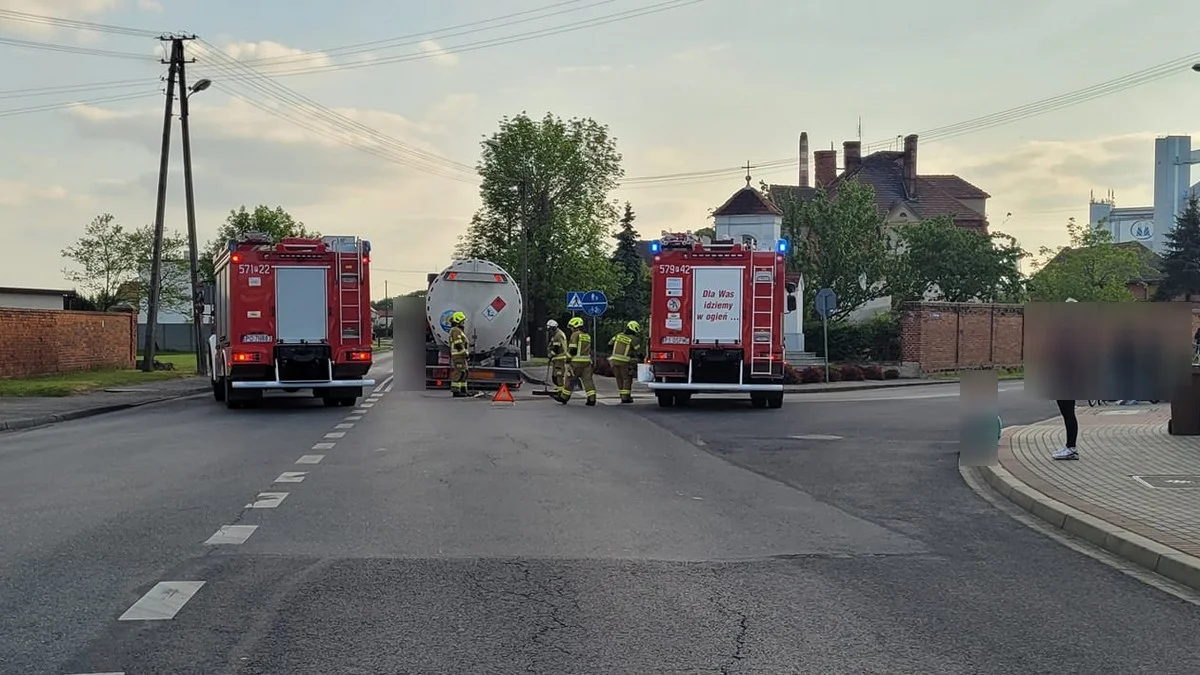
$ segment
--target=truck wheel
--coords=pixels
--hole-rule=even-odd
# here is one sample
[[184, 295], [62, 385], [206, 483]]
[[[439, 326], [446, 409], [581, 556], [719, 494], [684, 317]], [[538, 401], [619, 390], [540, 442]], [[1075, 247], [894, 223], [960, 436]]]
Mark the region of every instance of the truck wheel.
[[758, 409], [763, 409], [767, 407], [767, 399], [764, 395], [758, 394], [751, 394], [751, 403], [753, 408]]
[[685, 407], [690, 405], [692, 396], [690, 392], [680, 392], [675, 395], [675, 405], [679, 407]]
[[222, 378], [222, 388], [223, 394], [222, 398], [226, 405], [227, 409], [239, 409], [243, 407], [243, 403], [242, 400], [236, 398], [236, 394], [232, 390], [231, 384], [228, 378]]
[[784, 396], [782, 392], [777, 394], [773, 394], [766, 398], [766, 403], [770, 409], [780, 409], [783, 404]]
[[673, 393], [669, 392], [656, 392], [659, 407], [669, 408], [674, 406], [675, 402], [675, 397]]
[[226, 399], [226, 393], [224, 383], [224, 378], [213, 378], [211, 382], [213, 397], [216, 402], [224, 402]]
[[326, 407], [336, 407], [342, 405], [342, 399], [333, 397], [327, 397], [322, 397], [323, 405]]

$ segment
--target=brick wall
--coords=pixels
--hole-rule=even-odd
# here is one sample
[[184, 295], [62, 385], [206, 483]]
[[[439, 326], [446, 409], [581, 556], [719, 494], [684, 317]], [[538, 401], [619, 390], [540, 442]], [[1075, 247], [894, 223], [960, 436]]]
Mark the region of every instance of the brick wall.
[[901, 345], [903, 362], [918, 363], [922, 372], [984, 366], [1015, 366], [1023, 363], [1023, 307], [1019, 305], [964, 303], [907, 303], [901, 312]]
[[114, 367], [130, 368], [134, 366], [136, 355], [136, 317], [132, 314], [0, 308], [0, 377], [20, 377]]

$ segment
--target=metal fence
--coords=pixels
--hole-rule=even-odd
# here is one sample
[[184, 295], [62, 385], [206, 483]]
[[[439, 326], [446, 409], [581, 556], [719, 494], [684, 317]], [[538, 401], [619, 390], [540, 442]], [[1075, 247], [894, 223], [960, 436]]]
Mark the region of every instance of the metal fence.
[[[155, 352], [194, 352], [195, 344], [193, 337], [193, 328], [191, 324], [158, 324], [155, 331]], [[144, 344], [146, 330], [146, 324], [139, 322], [138, 329], [137, 345], [139, 352]], [[209, 328], [206, 324], [203, 328], [203, 333], [207, 337]]]

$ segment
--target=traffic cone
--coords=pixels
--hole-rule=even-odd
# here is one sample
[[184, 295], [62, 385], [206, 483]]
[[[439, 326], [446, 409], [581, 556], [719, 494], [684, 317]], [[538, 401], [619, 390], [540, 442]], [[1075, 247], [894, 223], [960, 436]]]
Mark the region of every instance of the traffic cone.
[[500, 388], [494, 396], [492, 400], [493, 405], [506, 402], [515, 405], [515, 401], [506, 383], [501, 383]]

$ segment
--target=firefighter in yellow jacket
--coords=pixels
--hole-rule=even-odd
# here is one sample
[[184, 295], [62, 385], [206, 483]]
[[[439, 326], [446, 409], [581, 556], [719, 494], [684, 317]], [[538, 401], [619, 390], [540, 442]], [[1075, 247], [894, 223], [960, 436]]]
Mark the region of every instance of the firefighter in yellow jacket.
[[[596, 405], [596, 391], [593, 376], [592, 351], [592, 340], [590, 335], [583, 330], [584, 320], [579, 317], [573, 317], [568, 323], [568, 327], [573, 330], [568, 340], [568, 353], [573, 374], [581, 380], [587, 398], [586, 405], [591, 406]], [[571, 391], [565, 388], [554, 398], [565, 405], [571, 398]]]
[[469, 356], [469, 345], [464, 326], [466, 317], [462, 311], [456, 311], [451, 317], [450, 322], [451, 328], [449, 332], [450, 364], [452, 369], [451, 380], [451, 388], [453, 397], [468, 397], [467, 387]]
[[638, 335], [640, 331], [640, 325], [635, 321], [629, 321], [624, 330], [613, 337], [610, 341], [610, 355], [609, 359], [616, 381], [621, 403], [633, 403], [632, 386], [636, 371], [636, 362], [634, 355], [638, 348]]
[[557, 321], [550, 319], [547, 323], [547, 329], [549, 336], [549, 345], [552, 380], [558, 394], [560, 395], [568, 391], [567, 384], [569, 373], [568, 339], [566, 335], [559, 327]]

